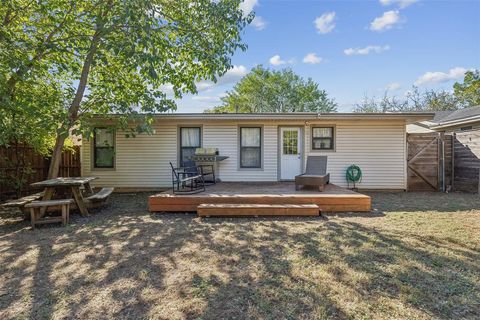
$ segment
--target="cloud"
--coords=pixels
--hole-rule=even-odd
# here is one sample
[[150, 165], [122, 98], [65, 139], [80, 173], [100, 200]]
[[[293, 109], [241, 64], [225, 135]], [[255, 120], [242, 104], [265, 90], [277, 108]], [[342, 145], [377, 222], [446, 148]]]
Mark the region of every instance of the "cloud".
[[244, 16], [246, 16], [252, 12], [254, 7], [258, 4], [258, 0], [243, 0], [245, 1], [241, 2], [239, 6], [240, 8], [243, 12]]
[[383, 46], [373, 46], [372, 45], [362, 48], [349, 48], [344, 50], [344, 54], [348, 56], [355, 55], [367, 55], [371, 53], [379, 53], [390, 50], [390, 46], [387, 45]]
[[270, 64], [274, 65], [275, 66], [282, 65], [287, 63], [286, 61], [281, 59], [279, 55], [276, 55], [272, 56], [269, 60]]
[[415, 81], [415, 85], [418, 86], [430, 84], [434, 83], [438, 83], [445, 82], [462, 78], [468, 70], [462, 67], [456, 67], [451, 69], [447, 72], [427, 72], [421, 76]]
[[403, 9], [418, 1], [419, 0], [380, 0], [380, 2], [382, 5], [387, 6], [394, 4], [398, 4], [399, 8], [402, 9]]
[[261, 30], [265, 29], [265, 28], [267, 24], [265, 20], [260, 16], [255, 16], [255, 17], [251, 23], [252, 26], [257, 30]]
[[221, 102], [221, 98], [225, 96], [227, 94], [225, 93], [220, 93], [220, 94], [212, 96], [194, 96], [193, 95], [192, 100], [205, 102], [212, 103], [217, 103]]
[[393, 91], [397, 90], [401, 88], [401, 84], [397, 82], [394, 82], [389, 84], [384, 88], [389, 91]]
[[324, 34], [331, 32], [335, 27], [335, 22], [334, 24], [336, 13], [334, 12], [327, 12], [316, 18], [314, 21], [315, 26], [319, 33]]
[[382, 16], [376, 18], [372, 21], [370, 26], [370, 30], [375, 31], [383, 31], [391, 29], [396, 24], [400, 23], [400, 18], [399, 11], [397, 10], [392, 10], [390, 11], [384, 12]]
[[201, 81], [196, 84], [197, 90], [202, 91], [209, 89], [215, 86], [219, 86], [236, 82], [245, 76], [248, 72], [247, 68], [242, 65], [235, 65], [226, 72], [223, 76], [218, 78], [216, 84], [212, 81]]
[[308, 53], [303, 59], [303, 63], [312, 64], [319, 64], [322, 60], [322, 58], [317, 56], [315, 53]]

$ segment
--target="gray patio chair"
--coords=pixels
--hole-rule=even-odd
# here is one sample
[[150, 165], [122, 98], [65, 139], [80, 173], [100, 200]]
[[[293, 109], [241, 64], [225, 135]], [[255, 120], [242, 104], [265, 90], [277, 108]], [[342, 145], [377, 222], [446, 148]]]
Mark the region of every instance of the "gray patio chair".
[[295, 177], [295, 189], [299, 190], [301, 186], [317, 186], [320, 192], [324, 190], [325, 185], [329, 183], [329, 179], [330, 175], [326, 172], [327, 170], [327, 156], [308, 156], [307, 160], [306, 171], [304, 174], [299, 175]]

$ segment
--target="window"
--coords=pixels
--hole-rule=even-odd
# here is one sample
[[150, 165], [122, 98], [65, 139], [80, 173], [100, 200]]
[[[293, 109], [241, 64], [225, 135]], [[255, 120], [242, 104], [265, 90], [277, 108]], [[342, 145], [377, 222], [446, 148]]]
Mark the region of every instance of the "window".
[[94, 168], [114, 168], [114, 158], [115, 154], [114, 137], [114, 131], [110, 129], [104, 128], [94, 128]]
[[283, 144], [282, 149], [283, 155], [295, 155], [299, 154], [298, 151], [298, 131], [296, 130], [284, 130], [283, 133]]
[[261, 168], [261, 127], [240, 127], [240, 168]]
[[196, 149], [201, 147], [201, 127], [180, 127], [180, 165], [183, 167], [186, 161], [190, 161], [190, 157], [194, 155]]
[[334, 148], [334, 128], [332, 127], [313, 127], [312, 130], [312, 150], [333, 150]]
[[461, 127], [460, 131], [461, 130], [462, 131], [466, 131], [474, 129], [473, 128], [473, 126], [467, 126], [465, 127]]

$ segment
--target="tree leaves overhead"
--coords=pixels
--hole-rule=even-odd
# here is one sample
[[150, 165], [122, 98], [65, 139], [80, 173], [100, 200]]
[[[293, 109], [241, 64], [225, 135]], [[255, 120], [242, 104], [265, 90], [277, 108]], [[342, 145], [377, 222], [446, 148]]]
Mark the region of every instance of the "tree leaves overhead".
[[317, 84], [310, 78], [306, 80], [302, 78], [289, 69], [285, 69], [280, 71], [272, 71], [261, 66], [257, 66], [248, 74], [235, 85], [232, 91], [228, 92], [226, 96], [222, 99], [223, 105], [206, 111], [208, 112], [221, 113], [235, 112], [246, 113], [271, 112], [336, 112], [336, 104], [333, 99], [329, 99], [325, 91], [319, 89]]
[[[1, 111], [0, 130], [11, 133], [2, 136], [0, 143], [8, 143], [14, 136], [27, 142], [35, 137], [67, 132], [73, 128], [77, 131], [88, 131], [95, 114], [119, 113], [126, 117], [138, 113], [147, 114], [175, 109], [175, 104], [163, 91], [164, 85], [172, 85], [176, 96], [196, 92], [195, 83], [201, 80], [213, 80], [231, 68], [231, 55], [238, 49], [245, 50], [246, 46], [241, 40], [242, 30], [253, 18], [253, 14], [245, 17], [239, 7], [239, 0], [198, 0], [194, 2], [185, 0], [87, 0], [83, 1], [65, 0], [34, 1], [30, 0], [6, 0], [0, 7], [0, 96]], [[29, 125], [21, 130], [15, 127], [23, 123]]]
[[480, 105], [480, 70], [476, 70], [472, 71], [467, 71], [465, 75], [463, 83], [454, 83], [454, 94], [458, 100], [462, 105], [467, 107], [470, 106], [476, 106]]

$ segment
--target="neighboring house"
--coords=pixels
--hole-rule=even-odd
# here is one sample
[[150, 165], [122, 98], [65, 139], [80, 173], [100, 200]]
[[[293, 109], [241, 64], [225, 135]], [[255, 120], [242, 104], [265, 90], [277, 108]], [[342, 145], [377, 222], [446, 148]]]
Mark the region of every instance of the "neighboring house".
[[432, 119], [433, 113], [362, 114], [358, 113], [331, 113], [327, 114], [305, 113], [275, 114], [219, 114], [199, 113], [195, 114], [161, 114], [155, 116], [154, 133], [138, 135], [134, 138], [128, 138], [121, 132], [111, 132], [104, 127], [95, 128], [95, 139], [82, 141], [82, 175], [99, 177], [96, 186], [112, 186], [122, 188], [158, 188], [171, 186], [171, 172], [169, 161], [179, 166], [197, 147], [218, 148], [220, 155], [229, 157], [218, 164], [218, 172], [222, 181], [276, 181], [289, 180], [304, 171], [307, 155], [327, 155], [331, 182], [346, 187], [345, 170], [352, 164], [358, 164], [363, 172], [363, 179], [358, 187], [365, 189], [406, 189], [407, 180], [406, 153], [406, 124]]
[[430, 120], [418, 122], [418, 123], [407, 125], [407, 133], [424, 133], [440, 131], [441, 132], [465, 131], [467, 130], [480, 129], [480, 106], [473, 107], [452, 111], [441, 111], [435, 112], [434, 118]]

